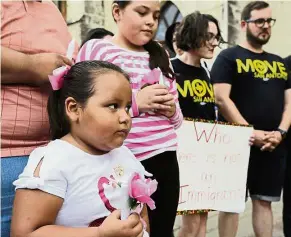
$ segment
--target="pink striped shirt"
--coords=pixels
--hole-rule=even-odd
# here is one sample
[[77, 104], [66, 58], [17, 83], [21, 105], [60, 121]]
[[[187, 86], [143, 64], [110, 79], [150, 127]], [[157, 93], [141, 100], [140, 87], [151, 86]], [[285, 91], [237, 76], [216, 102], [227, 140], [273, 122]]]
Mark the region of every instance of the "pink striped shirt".
[[120, 67], [129, 74], [131, 81], [131, 85], [133, 93], [131, 114], [132, 120], [132, 128], [128, 137], [125, 141], [125, 145], [132, 151], [139, 160], [144, 160], [166, 151], [175, 151], [177, 147], [177, 137], [174, 129], [178, 128], [181, 125], [183, 118], [178, 101], [178, 95], [176, 87], [176, 81], [164, 78], [170, 82], [170, 93], [174, 95], [176, 103], [176, 113], [170, 119], [166, 117], [153, 112], [139, 113], [135, 98], [136, 94], [142, 87], [141, 81], [144, 76], [152, 71], [149, 66], [149, 54], [146, 52], [136, 52], [124, 49], [107, 40], [102, 40], [90, 40], [80, 50], [77, 58], [77, 62], [88, 60], [98, 60], [107, 61]]

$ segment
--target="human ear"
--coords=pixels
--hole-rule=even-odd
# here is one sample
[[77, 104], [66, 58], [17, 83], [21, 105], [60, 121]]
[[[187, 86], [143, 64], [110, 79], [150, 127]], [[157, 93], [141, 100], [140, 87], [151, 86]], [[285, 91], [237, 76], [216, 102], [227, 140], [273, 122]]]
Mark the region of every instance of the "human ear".
[[247, 22], [244, 20], [242, 20], [240, 24], [242, 30], [245, 32], [247, 27]]
[[115, 4], [112, 4], [112, 15], [115, 22], [116, 22], [120, 21], [121, 17], [121, 9], [120, 9], [118, 4], [117, 3], [113, 3]]
[[68, 97], [65, 101], [65, 110], [66, 114], [71, 122], [78, 122], [81, 114], [81, 110], [80, 112], [81, 107], [80, 106], [73, 97]]

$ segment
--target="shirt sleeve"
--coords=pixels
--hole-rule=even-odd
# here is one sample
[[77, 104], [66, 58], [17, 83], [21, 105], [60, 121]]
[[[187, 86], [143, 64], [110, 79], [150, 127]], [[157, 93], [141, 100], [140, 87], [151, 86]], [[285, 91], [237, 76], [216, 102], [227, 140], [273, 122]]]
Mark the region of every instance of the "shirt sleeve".
[[133, 90], [132, 88], [132, 103], [131, 108], [129, 112], [129, 113], [132, 118], [134, 117], [138, 117], [140, 115], [138, 106], [136, 101], [136, 97], [138, 92], [137, 90]]
[[102, 60], [102, 56], [101, 56], [104, 50], [102, 50], [102, 46], [104, 45], [100, 39], [93, 39], [88, 41], [87, 41], [80, 49], [76, 59], [76, 63], [78, 62], [92, 60]]
[[232, 81], [235, 75], [235, 68], [236, 70], [235, 64], [223, 50], [217, 57], [212, 67], [211, 72], [211, 81], [213, 84], [218, 83], [225, 83], [232, 84]]
[[[19, 177], [13, 184], [16, 188], [14, 189], [36, 189], [44, 191], [44, 192], [52, 194], [61, 198], [65, 198], [67, 187], [67, 181], [64, 176], [64, 172], [62, 172], [60, 164], [56, 161], [57, 159], [55, 158], [56, 154], [52, 155], [48, 151], [49, 147], [42, 147], [34, 150], [29, 157], [28, 162], [23, 172], [19, 176]], [[41, 162], [40, 168], [39, 177], [35, 177], [34, 174], [35, 170], [40, 163]]]

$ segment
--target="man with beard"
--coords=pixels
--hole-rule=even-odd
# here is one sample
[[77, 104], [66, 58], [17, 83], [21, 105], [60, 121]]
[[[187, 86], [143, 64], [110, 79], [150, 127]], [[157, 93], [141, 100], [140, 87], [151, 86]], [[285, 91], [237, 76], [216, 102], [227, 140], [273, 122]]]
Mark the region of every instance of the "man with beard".
[[[290, 128], [286, 139], [287, 152], [286, 169], [286, 173], [284, 185], [283, 202], [283, 221], [284, 231], [285, 237], [291, 237], [291, 225], [290, 227], [291, 219], [291, 131]], [[290, 74], [291, 72], [291, 55], [290, 55], [284, 59], [289, 72]]]
[[[272, 237], [273, 225], [271, 202], [279, 202], [284, 178], [286, 148], [283, 143], [291, 122], [291, 79], [281, 57], [267, 52], [263, 50], [263, 45], [269, 41], [271, 34], [271, 29], [275, 22], [272, 16], [272, 12], [268, 3], [261, 1], [253, 1], [246, 5], [242, 12], [241, 19], [241, 28], [245, 35], [245, 39], [241, 44], [225, 50], [220, 53], [212, 67], [211, 76], [214, 87], [216, 102], [219, 108], [220, 115], [228, 122], [254, 126], [254, 133], [251, 142], [251, 146], [247, 183], [247, 190], [252, 201], [253, 213], [253, 226], [256, 237]], [[219, 237], [232, 237], [236, 236], [238, 224], [238, 214], [221, 212], [219, 218]]]

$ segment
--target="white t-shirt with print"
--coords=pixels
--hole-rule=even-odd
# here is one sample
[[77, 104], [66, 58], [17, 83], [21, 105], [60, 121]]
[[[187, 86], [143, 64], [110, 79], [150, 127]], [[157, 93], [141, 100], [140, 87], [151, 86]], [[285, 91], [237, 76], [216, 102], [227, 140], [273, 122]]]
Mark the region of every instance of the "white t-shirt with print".
[[[120, 209], [124, 213], [130, 213], [128, 202], [129, 197], [128, 192], [128, 185], [132, 175], [136, 172], [142, 176], [149, 175], [141, 164], [125, 146], [115, 149], [104, 155], [91, 155], [85, 152], [63, 140], [56, 140], [51, 142], [46, 146], [35, 149], [31, 154], [29, 158], [28, 163], [23, 172], [14, 183], [17, 189], [21, 188], [38, 189], [57, 196], [64, 199], [63, 204], [58, 214], [55, 225], [60, 225], [74, 227], [87, 227], [94, 221], [107, 216], [115, 209]], [[39, 177], [34, 177], [33, 173], [41, 160], [42, 160]]]

